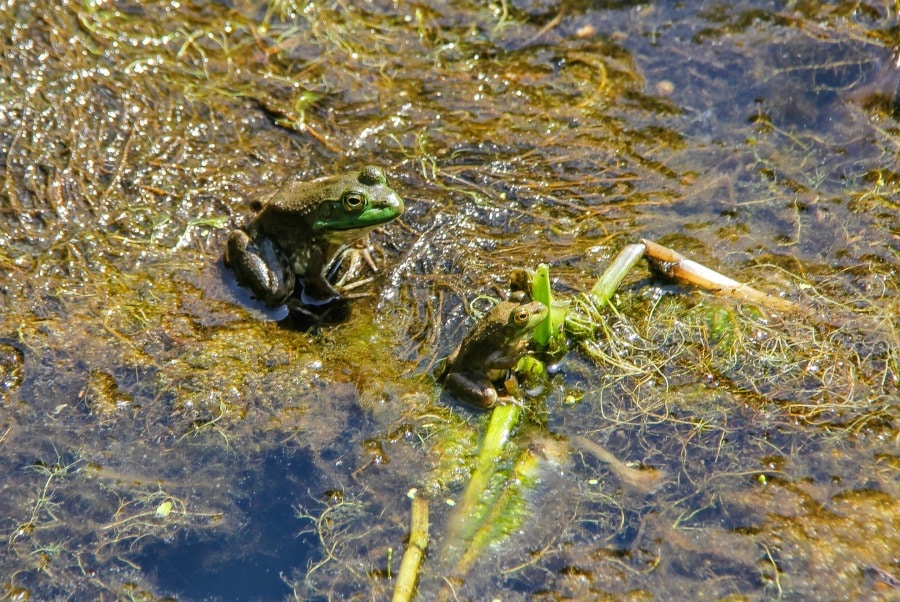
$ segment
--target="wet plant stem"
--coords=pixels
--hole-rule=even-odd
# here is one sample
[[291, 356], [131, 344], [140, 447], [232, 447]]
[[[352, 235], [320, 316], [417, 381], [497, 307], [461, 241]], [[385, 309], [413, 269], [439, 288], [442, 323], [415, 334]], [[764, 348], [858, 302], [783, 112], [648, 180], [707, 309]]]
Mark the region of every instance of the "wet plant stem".
[[[450, 531], [443, 553], [443, 564], [453, 567], [452, 578], [462, 579], [487, 546], [500, 536], [493, 527], [510, 505], [509, 500], [512, 494], [508, 483], [498, 492], [491, 490], [490, 486], [507, 448], [511, 433], [521, 414], [521, 407], [515, 404], [495, 406], [483, 438], [471, 479], [450, 521]], [[437, 600], [450, 600], [453, 596], [448, 583], [437, 596]]]
[[468, 544], [454, 571], [454, 576], [460, 578], [468, 573], [486, 547], [504, 535], [501, 531], [504, 523], [508, 524], [509, 515], [515, 513], [516, 498], [523, 484], [533, 482], [540, 467], [540, 459], [531, 451], [526, 449], [520, 455], [507, 482], [491, 505], [477, 529], [472, 535]]
[[489, 502], [485, 498], [489, 493], [490, 483], [502, 458], [513, 427], [517, 423], [521, 410], [517, 404], [497, 405], [492, 411], [490, 421], [486, 430], [472, 476], [451, 522], [452, 530], [449, 542], [463, 544], [468, 541], [484, 518], [484, 514]]
[[671, 278], [679, 279], [705, 290], [713, 292], [721, 296], [765, 306], [780, 311], [791, 311], [798, 308], [793, 302], [758, 290], [746, 284], [734, 280], [707, 267], [687, 258], [673, 250], [649, 240], [643, 239], [642, 244], [646, 250], [647, 257], [656, 268]]
[[627, 274], [644, 255], [646, 248], [644, 244], [631, 244], [622, 249], [591, 289], [588, 294], [595, 305], [600, 306], [608, 303], [612, 296]]
[[427, 548], [429, 535], [429, 526], [428, 503], [426, 499], [421, 497], [412, 497], [412, 503], [409, 542], [402, 558], [400, 567], [392, 598], [392, 602], [405, 602], [413, 599], [416, 583], [421, 565]]
[[[550, 310], [553, 298], [550, 283], [548, 265], [542, 263], [538, 267], [533, 276], [532, 281], [532, 298], [543, 303]], [[553, 331], [553, 325], [552, 314], [548, 314], [547, 318], [540, 323], [534, 330], [532, 336], [535, 342], [541, 347], [545, 347], [549, 344]]]

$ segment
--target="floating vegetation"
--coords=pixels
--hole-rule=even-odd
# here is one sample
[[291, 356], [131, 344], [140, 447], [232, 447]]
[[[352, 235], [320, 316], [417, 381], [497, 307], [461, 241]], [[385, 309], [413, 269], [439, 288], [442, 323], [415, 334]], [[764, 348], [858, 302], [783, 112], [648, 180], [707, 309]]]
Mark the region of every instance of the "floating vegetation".
[[[465, 497], [490, 415], [458, 406], [430, 377], [434, 368], [508, 286], [513, 269], [548, 265], [546, 291], [570, 303], [558, 345], [533, 383], [522, 377], [524, 403], [509, 433], [513, 446], [487, 481], [495, 503], [467, 533], [473, 554], [424, 556], [416, 588], [422, 600], [438, 596], [454, 572], [453, 595], [469, 599], [516, 596], [586, 599], [610, 597], [890, 598], [897, 590], [900, 356], [897, 218], [900, 197], [896, 7], [885, 4], [663, 4], [372, 2], [364, 4], [254, 1], [167, 3], [0, 1], [0, 468], [5, 479], [0, 518], [0, 593], [9, 599], [387, 598], [394, 590], [410, 528], [410, 488], [428, 503], [428, 547], [436, 551]], [[350, 171], [378, 163], [408, 204], [402, 220], [369, 236], [376, 276], [355, 292], [350, 321], [318, 332], [294, 332], [242, 303], [229, 286], [219, 259], [228, 231], [250, 218], [252, 205], [290, 181]], [[639, 257], [606, 304], [588, 295], [615, 253], [646, 238], [798, 307], [789, 312], [756, 301], [730, 300], [673, 281]], [[516, 479], [535, 486], [502, 489]]]

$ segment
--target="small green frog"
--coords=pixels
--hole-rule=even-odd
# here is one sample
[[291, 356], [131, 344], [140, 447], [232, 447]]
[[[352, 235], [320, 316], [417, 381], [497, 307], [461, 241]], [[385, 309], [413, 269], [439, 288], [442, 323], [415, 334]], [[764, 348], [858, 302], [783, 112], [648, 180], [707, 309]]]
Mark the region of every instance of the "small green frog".
[[267, 201], [256, 205], [257, 215], [249, 224], [230, 233], [224, 255], [225, 264], [232, 270], [238, 283], [251, 291], [254, 296], [268, 306], [277, 307], [287, 303], [299, 281], [300, 287], [299, 301], [302, 306], [320, 306], [341, 298], [340, 294], [329, 281], [326, 273], [332, 260], [347, 247], [375, 227], [401, 216], [405, 202], [387, 185], [385, 173], [380, 167], [369, 165], [360, 171], [306, 182], [295, 181], [288, 184]]
[[494, 382], [504, 379], [526, 353], [528, 341], [527, 337], [548, 314], [548, 308], [538, 301], [503, 301], [489, 311], [448, 357], [442, 372], [444, 387], [466, 402], [478, 407], [488, 409], [499, 403], [507, 403], [515, 401], [512, 397], [499, 395]]

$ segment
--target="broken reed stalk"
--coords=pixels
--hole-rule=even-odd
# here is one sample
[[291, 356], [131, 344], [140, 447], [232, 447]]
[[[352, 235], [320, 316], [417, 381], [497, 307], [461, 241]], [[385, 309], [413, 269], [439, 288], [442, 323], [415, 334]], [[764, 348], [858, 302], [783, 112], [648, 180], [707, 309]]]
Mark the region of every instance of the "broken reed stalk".
[[419, 572], [428, 545], [429, 529], [428, 501], [423, 497], [414, 496], [412, 500], [411, 517], [409, 541], [401, 561], [401, 565], [393, 593], [392, 602], [407, 602], [413, 599]]
[[781, 311], [789, 311], [797, 309], [797, 305], [786, 299], [762, 292], [746, 284], [738, 282], [694, 261], [689, 259], [669, 248], [643, 238], [642, 243], [645, 247], [647, 257], [656, 268], [669, 277], [679, 279], [709, 291], [741, 301], [753, 303]]

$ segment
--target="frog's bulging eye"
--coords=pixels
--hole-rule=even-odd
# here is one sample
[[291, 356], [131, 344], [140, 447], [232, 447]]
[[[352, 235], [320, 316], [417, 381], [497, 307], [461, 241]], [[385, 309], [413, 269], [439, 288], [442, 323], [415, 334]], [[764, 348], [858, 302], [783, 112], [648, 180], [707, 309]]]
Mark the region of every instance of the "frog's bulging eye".
[[366, 200], [362, 195], [352, 192], [348, 192], [342, 198], [342, 203], [345, 210], [349, 212], [358, 212], [363, 210], [366, 205]]
[[529, 318], [529, 314], [526, 308], [518, 308], [514, 314], [514, 319], [517, 324], [521, 325], [527, 323]]

